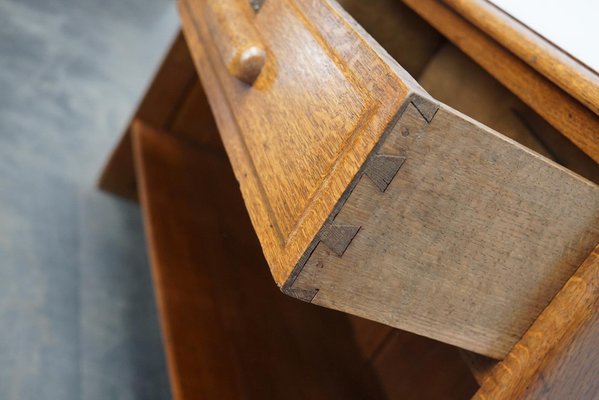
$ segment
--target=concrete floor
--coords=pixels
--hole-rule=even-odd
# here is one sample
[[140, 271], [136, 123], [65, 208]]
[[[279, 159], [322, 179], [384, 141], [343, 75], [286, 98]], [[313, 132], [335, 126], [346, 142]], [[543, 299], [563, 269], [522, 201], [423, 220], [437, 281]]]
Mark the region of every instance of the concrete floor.
[[0, 400], [139, 399], [164, 399], [170, 396], [138, 206], [97, 191], [95, 185], [98, 173], [177, 28], [177, 18], [173, 2], [166, 0], [0, 0]]

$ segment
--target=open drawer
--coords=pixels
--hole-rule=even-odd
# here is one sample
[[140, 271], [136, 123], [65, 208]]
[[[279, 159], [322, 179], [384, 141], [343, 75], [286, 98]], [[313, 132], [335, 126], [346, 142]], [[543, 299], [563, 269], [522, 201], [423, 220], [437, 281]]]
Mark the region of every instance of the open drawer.
[[598, 186], [434, 99], [333, 0], [247, 2], [243, 1], [179, 0], [185, 34], [253, 224], [275, 280], [285, 293], [312, 303], [358, 315], [499, 359], [507, 353], [599, 241], [599, 191]]
[[[469, 398], [478, 388], [458, 350], [451, 346], [356, 317], [297, 301], [280, 293], [272, 281], [222, 146], [210, 147], [193, 145], [169, 132], [158, 131], [136, 119], [131, 128], [141, 205], [152, 267], [152, 272], [174, 399], [259, 399], [324, 399], [432, 399], [459, 400]], [[214, 130], [205, 128], [202, 132], [207, 136], [219, 135]]]

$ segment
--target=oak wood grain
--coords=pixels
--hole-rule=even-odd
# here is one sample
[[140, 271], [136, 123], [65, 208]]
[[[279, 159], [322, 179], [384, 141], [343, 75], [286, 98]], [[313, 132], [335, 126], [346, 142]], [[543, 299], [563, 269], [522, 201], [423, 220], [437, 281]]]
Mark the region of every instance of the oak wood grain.
[[555, 160], [561, 165], [577, 173], [595, 183], [599, 185], [599, 164], [576, 146], [558, 131], [547, 123], [542, 117], [529, 108], [522, 108], [515, 111], [535, 137], [537, 137], [550, 154], [548, 157]]
[[446, 42], [438, 51], [425, 68], [419, 81], [431, 96], [457, 110], [522, 144], [528, 148], [546, 157], [551, 158], [551, 153], [543, 144], [537, 135], [532, 134], [525, 122], [520, 117], [519, 112], [527, 107], [518, 98], [454, 45], [450, 42]]
[[439, 0], [404, 0], [404, 2], [443, 34], [517, 96], [597, 162], [599, 162], [599, 117], [540, 73], [502, 46]]
[[400, 1], [394, 0], [338, 0], [340, 4], [407, 72], [417, 79], [423, 71], [440, 46], [447, 40], [412, 10]]
[[244, 198], [276, 282], [281, 286], [331, 211], [340, 195], [393, 117], [407, 92], [406, 82], [418, 87], [414, 80], [385, 54], [336, 4], [322, 1], [297, 2], [293, 0], [264, 3], [252, 21], [268, 50], [266, 66], [251, 88], [229, 76], [211, 39], [202, 10], [204, 2], [180, 0], [179, 5], [184, 30], [217, 121], [221, 135], [239, 181]]
[[358, 176], [322, 232], [327, 232], [329, 226], [358, 226], [359, 232], [345, 243], [342, 255], [317, 239], [305, 263], [287, 283], [289, 294], [311, 294], [305, 300], [368, 318], [498, 359], [506, 355], [599, 240], [599, 188], [594, 184], [550, 162], [538, 155], [441, 104], [431, 122], [410, 102], [395, 126], [377, 148], [376, 154], [404, 157], [405, 161], [384, 192], [366, 173], [374, 156], [363, 167], [364, 174]]
[[599, 76], [567, 53], [568, 49], [560, 49], [499, 8], [484, 0], [442, 0], [477, 27], [486, 33], [522, 60], [545, 76], [595, 113], [599, 115]]
[[266, 50], [255, 27], [250, 21], [251, 15], [253, 11], [249, 2], [234, 0], [207, 0], [204, 8], [207, 24], [220, 55], [230, 74], [245, 83], [252, 85], [264, 67], [266, 60]]
[[394, 331], [388, 341], [388, 327], [373, 322], [300, 303], [282, 295], [271, 283], [257, 242], [240, 198], [235, 180], [222, 152], [215, 152], [212, 146], [198, 147], [164, 132], [157, 132], [139, 123], [134, 125], [134, 132], [141, 198], [164, 337], [174, 398], [187, 400], [199, 398], [238, 399], [329, 399], [333, 398], [354, 399], [463, 399], [477, 388], [454, 348], [404, 332]]
[[[285, 293], [304, 300], [352, 313], [497, 358], [507, 353], [599, 239], [597, 230], [599, 193], [597, 187], [430, 98], [335, 2], [316, 0], [305, 2], [286, 1], [264, 3], [252, 20], [268, 50], [267, 64], [251, 88], [230, 76], [207, 29], [201, 1], [179, 1], [184, 30], [248, 210], [275, 279]], [[388, 131], [397, 143], [388, 153], [371, 153], [374, 148], [380, 149]], [[406, 169], [410, 178], [406, 193], [393, 188], [393, 182], [402, 181]], [[415, 159], [406, 158], [409, 149], [415, 150]], [[407, 124], [392, 125], [401, 116]]]
[[486, 378], [474, 399], [510, 400], [515, 399], [595, 399], [599, 394], [599, 246], [590, 255], [506, 357]]
[[599, 184], [599, 164], [578, 148], [525, 104], [474, 61], [450, 42], [444, 44], [428, 62], [419, 79], [419, 83], [436, 99], [501, 133], [546, 157], [551, 159], [594, 182]]
[[345, 399], [384, 398], [377, 379], [353, 338], [352, 327], [345, 315], [298, 302], [281, 294], [272, 283], [265, 262], [242, 201], [237, 184], [223, 151], [217, 152], [211, 147], [198, 146], [152, 129], [140, 122], [133, 124], [136, 167], [139, 177], [141, 201], [151, 258], [153, 278], [156, 290], [174, 399]]

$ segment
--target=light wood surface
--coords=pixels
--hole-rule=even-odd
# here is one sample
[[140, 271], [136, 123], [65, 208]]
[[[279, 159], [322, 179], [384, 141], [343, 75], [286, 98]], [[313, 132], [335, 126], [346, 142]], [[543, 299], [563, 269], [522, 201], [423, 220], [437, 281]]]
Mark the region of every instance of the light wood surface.
[[[468, 397], [475, 389], [471, 376], [455, 351], [445, 345], [405, 332], [401, 332], [387, 326], [353, 316], [347, 316], [349, 325], [346, 334], [352, 337], [360, 356], [366, 365], [370, 365], [380, 381], [384, 398], [395, 399], [417, 398], [422, 399], [460, 399]], [[170, 124], [172, 131], [167, 134], [178, 139], [177, 146], [193, 147], [188, 150], [198, 152], [209, 157], [222, 157], [223, 148], [213, 121], [208, 117], [209, 111], [206, 97], [200, 85], [195, 84], [179, 103]], [[204, 368], [204, 363], [199, 360], [179, 360], [186, 355], [175, 356], [171, 354], [169, 358], [171, 365], [171, 375], [178, 394], [176, 398], [196, 398], [197, 393], [190, 390], [199, 371]], [[192, 307], [200, 300], [184, 291], [177, 301], [170, 300], [170, 305], [164, 313], [174, 315], [174, 317], [162, 316], [163, 322], [186, 314], [186, 309]], [[196, 324], [189, 324], [184, 327], [192, 331], [188, 334], [174, 332], [167, 348], [168, 353], [177, 353], [176, 349], [186, 345], [192, 335], [201, 336], [202, 332], [197, 332]], [[433, 371], [439, 372], [445, 377], [433, 385], [421, 385]], [[172, 213], [165, 207], [159, 212], [168, 218]], [[183, 173], [166, 169], [164, 173], [174, 173], [173, 178]], [[197, 357], [202, 355], [194, 350], [189, 355]], [[164, 80], [159, 80], [153, 84], [169, 84]], [[169, 266], [164, 268], [172, 270], [173, 261], [168, 261]], [[149, 241], [150, 246], [160, 235], [154, 234], [155, 239]], [[184, 330], [183, 325], [178, 325], [177, 330]], [[163, 247], [158, 245], [158, 251], [164, 252]], [[451, 374], [442, 373], [448, 369], [452, 370]], [[248, 230], [247, 235], [253, 238], [253, 234]], [[156, 229], [172, 229], [162, 228], [160, 223]], [[193, 206], [184, 206], [184, 210]], [[184, 273], [187, 279], [193, 279]], [[111, 164], [108, 169], [116, 167]], [[265, 264], [261, 269], [265, 272]], [[186, 230], [182, 228], [180, 234]]]
[[450, 40], [547, 121], [597, 162], [599, 162], [599, 117], [593, 112], [565, 92], [527, 64], [447, 6], [439, 0], [405, 0], [403, 1]]
[[230, 74], [247, 84], [252, 85], [264, 67], [266, 60], [266, 50], [255, 27], [249, 20], [253, 11], [249, 2], [243, 2], [236, 0], [207, 0], [204, 10], [208, 27], [222, 59]]
[[384, 398], [374, 370], [367, 363], [354, 339], [352, 326], [344, 314], [300, 303], [281, 294], [272, 283], [262, 254], [224, 152], [201, 148], [154, 130], [139, 122], [133, 125], [136, 161], [142, 205], [173, 393], [175, 399], [345, 399]]
[[370, 164], [366, 163], [363, 176], [358, 176], [322, 232], [325, 236], [332, 227], [354, 227], [358, 234], [345, 236], [347, 243], [330, 248], [325, 241], [316, 241], [305, 264], [296, 271], [283, 290], [316, 304], [338, 309], [439, 340], [495, 358], [502, 358], [522, 335], [599, 240], [599, 190], [596, 185], [547, 162], [539, 156], [442, 105], [429, 122], [411, 102], [400, 118], [398, 123], [376, 150], [377, 155], [389, 155], [406, 159], [384, 191], [368, 174]]
[[[390, 324], [499, 358], [528, 321], [531, 322], [575, 269], [585, 247], [597, 242], [597, 187], [550, 164], [445, 106], [437, 104], [425, 95], [412, 96], [398, 110], [398, 122], [375, 147], [375, 152], [368, 157], [312, 245], [317, 244], [306, 264], [288, 277], [284, 291], [297, 297], [388, 323], [401, 315], [408, 301], [410, 313], [406, 322]], [[207, 261], [186, 245], [205, 235], [206, 220], [189, 225], [193, 214], [215, 214], [216, 216], [228, 214], [222, 209], [235, 202], [236, 184], [228, 168], [214, 121], [207, 115], [207, 103], [215, 107], [219, 127], [240, 130], [236, 116], [212, 71], [202, 75], [208, 90], [208, 99], [196, 78], [189, 85], [176, 84], [167, 89], [168, 117], [160, 117], [153, 122], [160, 127], [168, 126], [171, 132], [157, 132], [138, 123], [136, 130], [138, 169], [144, 177], [143, 201], [176, 398], [196, 398], [205, 389], [220, 397], [276, 398], [278, 387], [266, 393], [263, 388], [247, 383], [245, 368], [253, 369], [249, 376], [259, 382], [261, 375], [252, 368], [266, 364], [256, 360], [258, 350], [250, 348], [245, 341], [232, 340], [234, 351], [228, 368], [219, 353], [218, 357], [213, 356], [224, 345], [217, 338], [229, 337], [224, 333], [230, 326], [207, 329], [187, 322], [196, 317], [196, 306], [207, 307], [206, 297], [199, 297], [192, 287], [215, 286], [227, 296], [227, 286], [214, 283], [232, 277], [210, 267], [199, 272], [190, 267]], [[342, 374], [359, 381], [352, 387], [351, 395], [388, 398], [466, 398], [475, 386], [455, 348], [356, 317], [337, 318], [339, 315], [318, 309], [328, 316], [314, 317], [310, 307], [287, 310], [307, 323], [272, 328], [287, 338], [303, 337], [291, 342], [300, 343], [300, 349], [323, 352], [313, 341], [323, 341], [319, 330], [324, 325], [333, 336], [334, 346], [327, 342], [326, 358], [336, 360], [319, 371], [319, 388], [316, 384], [297, 395], [297, 398], [329, 398], [329, 396], [350, 396], [339, 387], [339, 374], [330, 374], [329, 366], [341, 362], [354, 362], [362, 368], [344, 368]], [[546, 156], [556, 158], [555, 145], [542, 140], [547, 129], [533, 121], [536, 117], [463, 62], [453, 49], [444, 45], [441, 51], [425, 50], [414, 58], [413, 70], [420, 72], [423, 85], [439, 98], [469, 109], [471, 113]], [[570, 351], [554, 350], [542, 373], [551, 379], [549, 384], [533, 377], [526, 395], [538, 398], [540, 392], [555, 391], [562, 397], [574, 395], [582, 388], [571, 383], [591, 380], [597, 375], [589, 348], [596, 344], [597, 330], [596, 322], [584, 322], [576, 333], [569, 333], [559, 343]], [[135, 181], [132, 171], [129, 131], [104, 174], [109, 176], [106, 188], [126, 195]], [[255, 306], [261, 310], [266, 304], [253, 300], [243, 305], [212, 298], [212, 310], [203, 316], [210, 319], [227, 308], [226, 312], [251, 337], [263, 337], [255, 342], [271, 351], [274, 345], [264, 344], [264, 335], [277, 343], [266, 329], [258, 329], [238, 316]], [[493, 361], [469, 353], [465, 358], [478, 381], [485, 382], [479, 395], [485, 395], [485, 388], [498, 389], [488, 382], [507, 375], [494, 375]], [[252, 255], [262, 277], [248, 275], [233, 290], [243, 294], [250, 287], [261, 292], [269, 290], [265, 261], [259, 266], [259, 251], [254, 238], [253, 251], [241, 251]], [[246, 239], [253, 234], [247, 222], [241, 228], [231, 228], [240, 219], [230, 215], [214, 223], [250, 247]], [[169, 58], [191, 65], [187, 48], [179, 37], [161, 69], [170, 64]], [[169, 200], [173, 193], [194, 193], [206, 182], [212, 193], [219, 193], [208, 205], [204, 193], [177, 197], [180, 201]], [[576, 162], [580, 157], [575, 151], [565, 161], [592, 179], [596, 169]], [[150, 95], [165, 90], [168, 80], [159, 78], [146, 97], [157, 101], [155, 108], [161, 107], [161, 95]], [[410, 262], [411, 246], [420, 241], [429, 245], [420, 254], [426, 263]], [[549, 241], [558, 236], [555, 226], [566, 229], [560, 240], [569, 242], [562, 255]], [[180, 275], [168, 276], [164, 271], [188, 257], [189, 262]], [[461, 101], [459, 90], [483, 93], [483, 101]], [[409, 169], [415, 157], [439, 169], [432, 169], [432, 178], [425, 168]], [[472, 80], [463, 88], [452, 86], [462, 69]], [[472, 229], [460, 239], [446, 234], [457, 231], [462, 220]], [[373, 258], [348, 256], [356, 247], [366, 246]], [[271, 306], [280, 312], [279, 302], [301, 305], [273, 293]], [[273, 374], [297, 373], [298, 365], [271, 372], [272, 366], [266, 366], [270, 380]], [[413, 217], [420, 224], [416, 235], [402, 225]], [[462, 149], [483, 168], [462, 172], [469, 165]], [[418, 200], [423, 183], [435, 189], [425, 192], [436, 200]], [[411, 92], [422, 90], [401, 72], [399, 75]], [[236, 259], [219, 253], [208, 259], [218, 264]], [[206, 360], [221, 358], [210, 374], [204, 373]], [[189, 38], [197, 61], [202, 50], [196, 39]], [[525, 245], [515, 241], [525, 235], [541, 238]], [[485, 239], [497, 247], [482, 245], [486, 251], [475, 252], [475, 246]], [[214, 348], [192, 342], [207, 332], [206, 339]], [[505, 163], [513, 162], [521, 168], [506, 171], [501, 179]], [[575, 363], [590, 364], [581, 374], [572, 368]], [[518, 110], [520, 123], [501, 109]], [[439, 40], [433, 35], [422, 42], [423, 49]], [[225, 239], [206, 239], [212, 250]], [[389, 282], [399, 283], [401, 290], [385, 291]], [[574, 204], [574, 215], [566, 215], [564, 204]], [[372, 250], [373, 244], [400, 256]], [[584, 386], [586, 396], [597, 388], [591, 384]], [[548, 228], [542, 234], [533, 230], [542, 223]], [[478, 209], [472, 199], [489, 200]], [[531, 127], [540, 127], [543, 135], [531, 134]], [[477, 185], [459, 186], [473, 177]], [[385, 59], [391, 71], [398, 72], [396, 65]], [[464, 215], [457, 205], [466, 204], [469, 209]], [[277, 354], [296, 352], [285, 346]], [[481, 135], [478, 143], [469, 142], [471, 136]], [[386, 211], [385, 201], [393, 205], [393, 213]], [[553, 182], [553, 189], [535, 180]], [[217, 178], [229, 174], [227, 185]], [[398, 229], [387, 229], [385, 226], [400, 223]], [[452, 182], [446, 193], [441, 183]], [[171, 223], [181, 219], [182, 230]], [[350, 355], [339, 356], [336, 350], [347, 351]], [[494, 177], [481, 185], [482, 176]], [[409, 191], [410, 180], [419, 190]], [[382, 269], [371, 268], [381, 259]], [[491, 102], [502, 103], [493, 112]], [[518, 374], [510, 375], [509, 380], [522, 379]], [[427, 232], [436, 231], [441, 234], [433, 238]], [[577, 203], [571, 199], [585, 192]], [[401, 181], [400, 194], [393, 189]], [[448, 336], [443, 324], [451, 325]], [[386, 260], [401, 260], [396, 266]], [[466, 299], [460, 293], [475, 293]], [[585, 209], [590, 218], [583, 223]], [[507, 259], [515, 262], [498, 266]], [[239, 213], [245, 213], [237, 201]], [[455, 257], [458, 250], [466, 255]], [[490, 193], [484, 187], [494, 186]]]
[[[568, 48], [560, 49], [497, 7], [485, 0], [442, 0], [477, 27], [486, 33], [525, 62], [552, 81], [595, 113], [599, 115], [599, 75], [582, 64], [567, 53]], [[590, 41], [594, 40], [590, 36], [584, 39]], [[569, 5], [567, 10], [571, 9], [575, 5]]]
[[340, 0], [339, 3], [403, 68], [417, 80], [429, 61], [446, 39], [413, 11], [399, 0]]
[[332, 3], [286, 1], [265, 3], [252, 21], [268, 50], [267, 62], [262, 72], [251, 88], [229, 76], [209, 35], [202, 9], [204, 2], [180, 0], [179, 4], [185, 33], [218, 124], [226, 148], [241, 186], [242, 192], [277, 284], [283, 283], [333, 208], [336, 202], [392, 119], [407, 92], [406, 81], [417, 86], [405, 71], [403, 79], [384, 61], [378, 51], [346, 17], [343, 11]]
[[504, 400], [525, 399], [593, 399], [599, 398], [599, 316], [599, 246], [591, 254], [583, 264], [534, 323], [524, 336], [501, 363], [487, 376], [474, 399]]
[[[252, 20], [268, 50], [267, 64], [251, 87], [230, 76], [206, 27], [202, 1], [179, 1], [183, 27], [242, 193], [276, 282], [291, 296], [361, 316], [497, 358], [505, 355], [598, 241], [599, 193], [596, 185], [578, 177], [431, 99], [354, 21], [331, 1], [300, 2], [290, 1], [264, 3]], [[391, 132], [385, 145], [380, 138]], [[375, 153], [389, 145], [388, 153]], [[401, 117], [405, 124], [392, 125]]]
[[300, 303], [281, 294], [272, 284], [224, 152], [207, 145], [199, 147], [165, 132], [158, 132], [140, 123], [134, 123], [133, 128], [142, 204], [174, 399], [219, 398], [277, 399], [284, 398], [328, 399], [332, 398], [357, 399], [465, 399], [475, 392], [477, 386], [455, 348], [369, 321]]
[[421, 85], [436, 99], [507, 136], [540, 154], [551, 159], [594, 182], [599, 184], [599, 164], [578, 148], [519, 99], [453, 44], [449, 42], [441, 46], [427, 64], [418, 80]]

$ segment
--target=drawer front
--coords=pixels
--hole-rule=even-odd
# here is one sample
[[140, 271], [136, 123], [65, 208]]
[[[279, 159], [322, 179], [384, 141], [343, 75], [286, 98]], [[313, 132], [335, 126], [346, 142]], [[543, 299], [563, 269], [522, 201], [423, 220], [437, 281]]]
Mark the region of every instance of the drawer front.
[[[221, 134], [239, 180], [242, 192], [276, 280], [281, 284], [319, 230], [345, 189], [391, 121], [399, 106], [408, 94], [408, 89], [376, 49], [376, 45], [361, 35], [356, 27], [336, 5], [321, 0], [305, 1], [285, 0], [265, 2], [255, 13], [247, 1], [186, 0], [180, 4], [188, 38], [190, 29], [206, 59], [199, 64], [203, 83], [222, 93], [210, 96], [217, 119], [228, 119], [228, 123], [220, 122]], [[256, 79], [249, 83], [232, 74], [227, 53], [249, 42], [256, 44], [265, 51], [265, 60]], [[216, 104], [214, 98], [222, 95], [222, 101]]]

